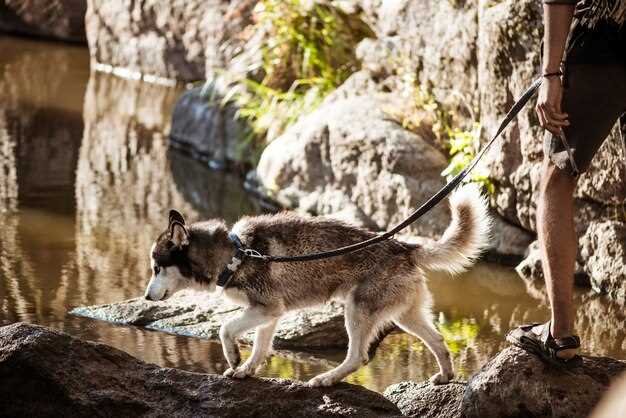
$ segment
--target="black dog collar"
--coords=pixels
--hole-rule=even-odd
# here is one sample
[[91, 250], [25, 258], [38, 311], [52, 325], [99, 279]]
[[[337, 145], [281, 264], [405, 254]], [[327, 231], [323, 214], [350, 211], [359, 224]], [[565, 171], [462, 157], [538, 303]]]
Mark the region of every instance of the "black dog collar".
[[218, 276], [217, 285], [221, 287], [226, 288], [228, 284], [232, 278], [233, 274], [235, 273], [246, 256], [247, 255], [243, 247], [242, 243], [240, 239], [237, 235], [233, 233], [228, 233], [228, 239], [232, 242], [236, 249], [235, 253], [230, 262], [222, 271]]

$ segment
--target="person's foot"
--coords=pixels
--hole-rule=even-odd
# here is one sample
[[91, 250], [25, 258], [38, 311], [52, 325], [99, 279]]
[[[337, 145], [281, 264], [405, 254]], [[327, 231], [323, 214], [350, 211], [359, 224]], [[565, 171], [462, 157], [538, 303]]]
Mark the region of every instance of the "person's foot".
[[554, 338], [550, 331], [550, 322], [543, 324], [533, 324], [520, 326], [512, 330], [507, 334], [506, 339], [514, 345], [534, 354], [544, 361], [557, 366], [574, 366], [580, 364], [582, 358], [576, 353], [580, 347], [580, 342], [579, 337], [574, 335], [560, 338]]

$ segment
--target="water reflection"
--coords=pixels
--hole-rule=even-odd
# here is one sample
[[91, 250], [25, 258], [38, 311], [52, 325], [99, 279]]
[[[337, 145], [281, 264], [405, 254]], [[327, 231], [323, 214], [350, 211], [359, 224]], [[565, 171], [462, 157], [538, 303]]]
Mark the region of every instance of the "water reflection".
[[[258, 207], [242, 190], [239, 179], [211, 171], [186, 157], [168, 151], [166, 138], [172, 106], [181, 90], [131, 81], [96, 73], [88, 77], [87, 50], [64, 45], [0, 38], [0, 189], [0, 325], [22, 320], [56, 327], [88, 339], [105, 342], [149, 362], [196, 371], [221, 372], [225, 367], [219, 344], [67, 316], [68, 308], [79, 305], [107, 303], [133, 297], [142, 292], [148, 272], [148, 253], [153, 237], [164, 227], [167, 210], [175, 206], [192, 220], [217, 216], [233, 221], [242, 214], [258, 212]], [[540, 290], [528, 293], [524, 284], [511, 269], [482, 265], [456, 280], [445, 276], [433, 276], [429, 284], [435, 296], [435, 318], [453, 351], [454, 363], [461, 376], [467, 376], [505, 345], [503, 335], [513, 325], [547, 318], [547, 309]], [[424, 380], [436, 371], [435, 360], [421, 342], [398, 332], [385, 338], [371, 362], [348, 379], [378, 390], [403, 379]], [[626, 351], [623, 309], [602, 298], [579, 294], [577, 324], [586, 352], [623, 358]], [[274, 356], [260, 373], [305, 380], [339, 362], [344, 352], [290, 353]]]

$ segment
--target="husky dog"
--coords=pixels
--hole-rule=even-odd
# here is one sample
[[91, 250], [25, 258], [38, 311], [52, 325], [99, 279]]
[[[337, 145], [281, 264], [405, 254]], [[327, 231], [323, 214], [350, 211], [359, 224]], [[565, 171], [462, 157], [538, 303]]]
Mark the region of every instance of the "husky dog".
[[[367, 362], [369, 344], [382, 327], [392, 322], [406, 332], [422, 339], [438, 361], [439, 372], [430, 379], [435, 384], [447, 383], [455, 376], [450, 356], [442, 337], [433, 324], [431, 310], [431, 295], [426, 285], [426, 270], [438, 270], [459, 273], [471, 265], [488, 243], [490, 225], [486, 204], [477, 187], [471, 185], [460, 188], [450, 197], [452, 220], [442, 237], [433, 246], [421, 246], [390, 239], [350, 254], [317, 261], [276, 263], [246, 257], [240, 264], [233, 256], [237, 251], [232, 236], [237, 236], [244, 247], [269, 255], [298, 255], [338, 248], [374, 237], [374, 233], [336, 220], [301, 216], [290, 212], [241, 218], [230, 231], [224, 221], [216, 220], [187, 224], [180, 213], [171, 210], [168, 229], [158, 237], [151, 250], [152, 276], [144, 296], [150, 300], [163, 300], [181, 288], [201, 286], [210, 291], [216, 290], [218, 277], [227, 265], [235, 271], [224, 289], [224, 296], [244, 308], [241, 315], [224, 323], [219, 332], [226, 359], [230, 367], [223, 375], [239, 378], [253, 375], [268, 355], [277, 323], [286, 312], [337, 299], [344, 302], [345, 324], [349, 338], [349, 346], [346, 358], [339, 366], [309, 380], [309, 386], [327, 386], [335, 384]], [[237, 338], [251, 329], [257, 329], [251, 356], [241, 365]]]

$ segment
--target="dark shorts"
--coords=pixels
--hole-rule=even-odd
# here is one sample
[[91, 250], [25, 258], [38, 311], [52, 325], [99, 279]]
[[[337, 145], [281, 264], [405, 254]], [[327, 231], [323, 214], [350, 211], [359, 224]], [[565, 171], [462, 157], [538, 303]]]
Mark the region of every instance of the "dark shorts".
[[[570, 125], [563, 129], [566, 140], [571, 150], [578, 172], [582, 173], [587, 170], [593, 157], [609, 134], [621, 115], [626, 114], [626, 55], [616, 48], [623, 48], [626, 44], [607, 41], [606, 35], [600, 32], [592, 33], [579, 33], [574, 29], [573, 35], [582, 35], [574, 39], [566, 57], [562, 110], [569, 115]], [[562, 139], [546, 131], [544, 142], [544, 152], [556, 166], [575, 175]]]

